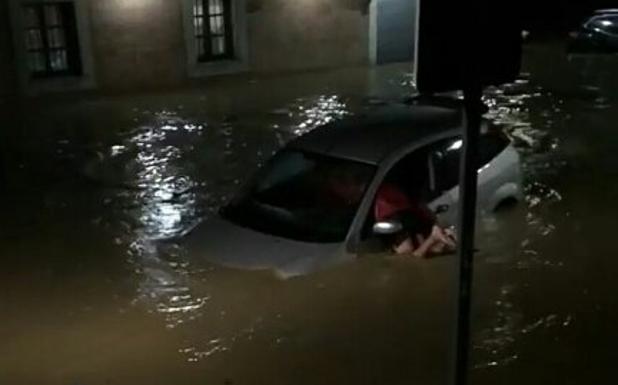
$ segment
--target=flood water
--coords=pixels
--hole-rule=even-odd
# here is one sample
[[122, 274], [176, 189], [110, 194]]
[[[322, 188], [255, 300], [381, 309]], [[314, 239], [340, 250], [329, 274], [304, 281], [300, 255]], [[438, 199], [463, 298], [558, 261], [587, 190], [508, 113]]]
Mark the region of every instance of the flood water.
[[[453, 322], [453, 256], [424, 261], [376, 255], [327, 271], [285, 281], [268, 272], [246, 272], [212, 266], [185, 248], [182, 236], [213, 214], [256, 168], [287, 141], [324, 123], [409, 95], [413, 91], [409, 66], [395, 65], [372, 69], [362, 68], [265, 77], [240, 76], [213, 80], [190, 89], [148, 94], [46, 98], [23, 101], [8, 108], [0, 123], [7, 179], [0, 218], [0, 384], [443, 384], [447, 381]], [[618, 57], [564, 57], [559, 44], [527, 47], [523, 74], [517, 83], [486, 92], [491, 117], [513, 137], [523, 157], [526, 180], [526, 200], [510, 210], [482, 218], [478, 232], [474, 288], [472, 384], [505, 384], [612, 384], [618, 319], [618, 263], [614, 235], [618, 189]]]

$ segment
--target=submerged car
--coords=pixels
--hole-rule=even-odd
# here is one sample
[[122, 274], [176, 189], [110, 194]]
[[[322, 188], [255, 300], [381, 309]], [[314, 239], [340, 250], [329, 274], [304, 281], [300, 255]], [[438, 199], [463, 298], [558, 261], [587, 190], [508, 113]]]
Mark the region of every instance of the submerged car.
[[[277, 153], [215, 218], [206, 221], [188, 235], [187, 245], [192, 254], [225, 266], [244, 269], [271, 269], [283, 277], [307, 274], [385, 248], [379, 238], [397, 227], [397, 223], [376, 223], [373, 213], [376, 192], [386, 177], [397, 180], [404, 191], [416, 190], [436, 213], [441, 223], [446, 226], [454, 224], [457, 214], [459, 163], [462, 127], [462, 110], [441, 106], [403, 104], [398, 106], [388, 106], [341, 121], [328, 124], [294, 140]], [[489, 131], [482, 134], [480, 140], [478, 207], [480, 212], [491, 212], [503, 202], [520, 200], [522, 193], [519, 156], [507, 137], [500, 132]]]
[[595, 11], [593, 15], [586, 20], [578, 29], [570, 34], [569, 51], [573, 53], [618, 53], [618, 9], [603, 9]]

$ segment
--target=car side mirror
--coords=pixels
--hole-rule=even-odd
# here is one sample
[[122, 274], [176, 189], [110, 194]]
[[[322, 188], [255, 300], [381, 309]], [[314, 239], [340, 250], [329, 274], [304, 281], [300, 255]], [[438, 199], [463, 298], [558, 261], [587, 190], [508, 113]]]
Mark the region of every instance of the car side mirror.
[[396, 220], [389, 220], [387, 221], [381, 221], [374, 224], [373, 229], [373, 233], [377, 235], [392, 235], [397, 233], [404, 229], [402, 223]]

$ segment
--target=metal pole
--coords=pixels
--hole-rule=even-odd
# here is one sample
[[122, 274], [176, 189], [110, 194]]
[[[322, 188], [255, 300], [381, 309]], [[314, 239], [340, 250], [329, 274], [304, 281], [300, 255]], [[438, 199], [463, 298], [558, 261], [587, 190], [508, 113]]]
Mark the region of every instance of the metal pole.
[[466, 88], [464, 92], [464, 100], [466, 116], [466, 123], [460, 173], [459, 225], [458, 230], [459, 237], [457, 287], [458, 292], [457, 301], [455, 347], [455, 356], [453, 362], [454, 367], [452, 385], [466, 385], [468, 381], [468, 374], [470, 347], [470, 323], [471, 293], [473, 277], [473, 266], [476, 210], [478, 170], [477, 164], [478, 152], [478, 146], [482, 116], [481, 101], [483, 88], [479, 85]]

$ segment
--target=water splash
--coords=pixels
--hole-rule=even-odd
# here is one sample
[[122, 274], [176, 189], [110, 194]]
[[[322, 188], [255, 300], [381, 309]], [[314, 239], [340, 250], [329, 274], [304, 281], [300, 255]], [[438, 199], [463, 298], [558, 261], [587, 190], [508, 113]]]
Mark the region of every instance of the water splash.
[[[546, 183], [539, 181], [550, 175], [556, 175], [566, 164], [560, 153], [560, 142], [552, 133], [554, 125], [564, 123], [557, 118], [563, 102], [539, 87], [534, 87], [524, 75], [515, 83], [488, 90], [484, 97], [484, 101], [489, 107], [489, 113], [485, 116], [492, 121], [494, 126], [503, 130], [511, 139], [522, 158], [525, 181], [525, 224], [518, 252], [515, 252], [514, 259], [493, 257], [507, 270], [524, 271], [541, 268], [558, 269], [564, 267], [564, 263], [542, 255], [536, 245], [545, 238], [553, 236], [557, 228], [545, 214], [548, 208], [563, 201], [563, 197], [560, 192]], [[502, 285], [490, 313], [495, 315], [490, 324], [475, 335], [474, 351], [477, 357], [474, 369], [487, 369], [507, 366], [517, 361], [520, 355], [518, 345], [521, 339], [542, 329], [553, 328], [560, 324], [567, 326], [571, 323], [571, 316], [560, 317], [554, 313], [530, 322], [525, 321], [526, 315], [517, 307], [518, 301], [515, 297], [524, 289], [519, 283], [511, 283]], [[533, 118], [531, 110], [532, 104], [537, 110]]]
[[321, 95], [314, 99], [298, 99], [291, 109], [290, 116], [293, 122], [292, 128], [292, 132], [296, 137], [307, 133], [316, 128], [343, 118], [351, 114], [345, 101], [338, 95]]
[[133, 110], [143, 123], [121, 136], [119, 141], [109, 146], [86, 171], [109, 186], [116, 186], [121, 188], [111, 190], [112, 195], [106, 198], [104, 203], [111, 208], [119, 211], [122, 232], [115, 237], [117, 245], [126, 245], [128, 261], [139, 278], [138, 292], [134, 304], [147, 303], [152, 312], [163, 315], [167, 329], [172, 329], [199, 316], [206, 307], [210, 296], [194, 294], [188, 286], [187, 275], [191, 269], [180, 248], [172, 242], [190, 230], [202, 218], [199, 206], [199, 184], [192, 175], [187, 158], [191, 156], [194, 145], [200, 141], [205, 125], [189, 121], [170, 109], [156, 112]]
[[488, 369], [508, 366], [519, 359], [518, 346], [519, 341], [534, 334], [556, 329], [570, 327], [574, 319], [571, 314], [562, 315], [554, 314], [549, 314], [524, 323], [524, 316], [516, 305], [517, 301], [513, 298], [518, 290], [518, 285], [506, 284], [501, 287], [499, 296], [495, 303], [494, 320], [489, 327], [481, 331], [476, 337], [473, 349], [477, 359], [473, 367], [477, 370]]

